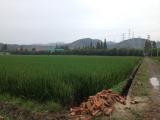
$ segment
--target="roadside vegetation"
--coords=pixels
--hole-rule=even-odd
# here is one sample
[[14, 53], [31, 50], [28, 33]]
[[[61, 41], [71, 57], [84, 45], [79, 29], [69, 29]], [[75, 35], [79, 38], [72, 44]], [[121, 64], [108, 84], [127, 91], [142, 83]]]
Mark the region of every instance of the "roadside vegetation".
[[146, 62], [146, 57], [143, 61], [143, 63], [140, 68], [139, 72], [137, 72], [137, 74], [135, 78], [135, 82], [134, 83], [131, 94], [133, 96], [148, 96], [149, 94], [150, 88], [149, 79], [149, 75], [148, 66]]

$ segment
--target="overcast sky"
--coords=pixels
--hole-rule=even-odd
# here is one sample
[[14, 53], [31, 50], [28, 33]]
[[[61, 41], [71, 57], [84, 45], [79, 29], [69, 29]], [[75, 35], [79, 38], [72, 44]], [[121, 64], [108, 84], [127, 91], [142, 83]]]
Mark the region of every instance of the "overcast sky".
[[[78, 39], [88, 37], [92, 38], [103, 39], [107, 36], [107, 40], [111, 40], [117, 42], [122, 40], [122, 33], [127, 33], [129, 28], [135, 32], [135, 37], [140, 36], [145, 37], [149, 34], [151, 35], [151, 39], [160, 40], [160, 0], [0, 0], [0, 42], [11, 43], [25, 44], [42, 43], [67, 42], [71, 42]], [[128, 36], [126, 34], [126, 39]]]

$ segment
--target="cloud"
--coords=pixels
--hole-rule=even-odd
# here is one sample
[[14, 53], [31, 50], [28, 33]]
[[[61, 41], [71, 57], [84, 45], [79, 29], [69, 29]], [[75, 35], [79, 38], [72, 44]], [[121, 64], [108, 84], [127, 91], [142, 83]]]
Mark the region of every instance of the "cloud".
[[159, 0], [66, 0], [32, 0], [0, 0], [0, 17], [1, 15], [0, 24], [0, 31], [1, 35], [0, 38], [0, 42], [15, 43], [25, 43], [23, 44], [39, 43], [64, 42], [69, 42], [85, 37], [91, 37], [95, 38], [104, 39], [104, 37], [108, 36], [110, 40], [119, 41], [121, 40], [121, 33], [126, 32], [130, 28], [135, 32], [136, 36], [141, 36], [146, 37], [148, 33], [151, 35], [152, 39], [159, 40], [160, 36], [158, 33], [160, 30], [160, 14], [159, 10], [160, 2]]

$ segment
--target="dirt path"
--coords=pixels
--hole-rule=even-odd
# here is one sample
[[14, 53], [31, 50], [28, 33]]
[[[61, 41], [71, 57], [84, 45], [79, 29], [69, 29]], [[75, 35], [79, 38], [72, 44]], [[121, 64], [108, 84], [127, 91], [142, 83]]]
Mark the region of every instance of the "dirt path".
[[[126, 105], [124, 106], [123, 106], [119, 104], [116, 105], [116, 110], [113, 114], [111, 118], [111, 120], [160, 120], [160, 85], [159, 87], [160, 81], [160, 63], [156, 62], [157, 61], [150, 59], [152, 58], [144, 58], [143, 62], [135, 77], [133, 81], [127, 97]], [[135, 100], [139, 102], [136, 104], [131, 104], [130, 102], [131, 100]], [[107, 120], [109, 119], [105, 117], [101, 119], [96, 119], [99, 120]]]
[[145, 58], [148, 65], [149, 74], [150, 80], [149, 78], [150, 82], [151, 86], [152, 84], [151, 92], [150, 101], [148, 107], [149, 108], [146, 112], [144, 116], [144, 120], [160, 120], [160, 64], [159, 64], [155, 61], [149, 58]]

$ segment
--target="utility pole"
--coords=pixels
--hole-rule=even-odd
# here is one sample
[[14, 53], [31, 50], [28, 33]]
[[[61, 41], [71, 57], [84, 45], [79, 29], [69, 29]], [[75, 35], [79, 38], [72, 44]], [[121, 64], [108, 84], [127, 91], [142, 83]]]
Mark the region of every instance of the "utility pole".
[[134, 38], [134, 30], [132, 33], [132, 38]]
[[156, 44], [157, 48], [157, 58], [159, 55], [159, 51], [158, 44], [158, 40]]
[[143, 51], [143, 55], [146, 56], [146, 42], [147, 40], [145, 38], [145, 42]]
[[148, 35], [147, 38], [150, 42], [150, 35]]
[[151, 57], [152, 55], [152, 42], [150, 40], [150, 35], [148, 35], [147, 38], [149, 41], [151, 45]]
[[131, 35], [131, 29], [129, 29], [128, 32], [128, 39], [130, 39]]
[[122, 35], [122, 39], [124, 42], [125, 38], [125, 33], [123, 33]]

